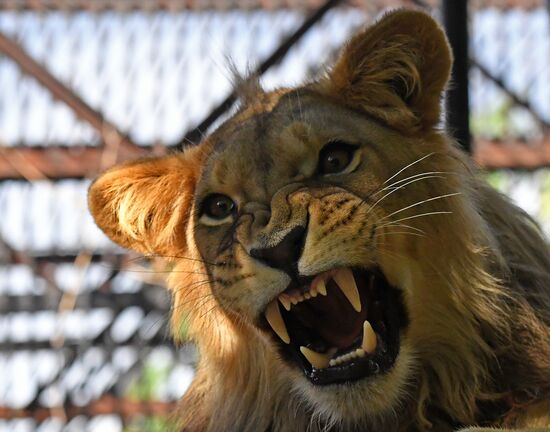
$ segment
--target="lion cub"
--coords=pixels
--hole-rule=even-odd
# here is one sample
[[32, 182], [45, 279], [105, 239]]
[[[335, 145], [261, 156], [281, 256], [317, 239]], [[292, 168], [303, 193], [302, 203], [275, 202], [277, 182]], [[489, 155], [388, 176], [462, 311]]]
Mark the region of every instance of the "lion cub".
[[448, 431], [475, 426], [550, 430], [550, 254], [538, 227], [527, 215], [481, 181], [465, 156], [439, 126], [441, 97], [449, 78], [452, 60], [444, 32], [432, 18], [420, 12], [401, 10], [389, 13], [349, 41], [335, 65], [322, 78], [298, 88], [285, 88], [247, 98], [238, 112], [201, 143], [180, 153], [122, 164], [101, 175], [90, 187], [89, 207], [98, 225], [115, 243], [143, 253], [164, 256], [174, 266], [168, 282], [173, 294], [173, 330], [177, 339], [184, 323], [201, 354], [195, 379], [182, 401], [177, 417], [183, 431]]

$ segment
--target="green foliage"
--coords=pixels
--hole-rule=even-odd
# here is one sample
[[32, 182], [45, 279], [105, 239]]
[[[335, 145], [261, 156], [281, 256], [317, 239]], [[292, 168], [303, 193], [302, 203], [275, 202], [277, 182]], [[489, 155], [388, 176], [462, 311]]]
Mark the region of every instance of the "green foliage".
[[[148, 360], [144, 366], [141, 374], [130, 386], [126, 395], [131, 399], [137, 400], [145, 403], [149, 401], [157, 400], [160, 388], [167, 381], [170, 371], [168, 364], [157, 365]], [[129, 425], [125, 428], [125, 432], [176, 432], [177, 430], [173, 421], [166, 417], [165, 416], [140, 416], [133, 418]], [[146, 404], [143, 411], [146, 412]]]
[[486, 173], [485, 180], [493, 187], [501, 192], [505, 192], [508, 186], [509, 182], [509, 176], [506, 170], [496, 170]]
[[473, 135], [485, 136], [495, 138], [502, 138], [511, 134], [510, 119], [510, 111], [513, 106], [511, 102], [507, 101], [496, 107], [494, 110], [473, 116], [472, 117], [470, 123], [471, 130]]
[[132, 399], [143, 401], [155, 400], [160, 387], [167, 379], [170, 370], [168, 366], [157, 366], [148, 361], [143, 368], [141, 376], [134, 382], [133, 382], [128, 391], [128, 396]]
[[143, 416], [134, 418], [130, 424], [124, 429], [124, 432], [176, 432], [177, 428], [175, 422], [165, 417], [157, 416], [153, 416], [147, 417]]
[[545, 169], [541, 176], [541, 184], [540, 189], [541, 197], [539, 213], [538, 218], [542, 223], [548, 223], [550, 220], [550, 170]]

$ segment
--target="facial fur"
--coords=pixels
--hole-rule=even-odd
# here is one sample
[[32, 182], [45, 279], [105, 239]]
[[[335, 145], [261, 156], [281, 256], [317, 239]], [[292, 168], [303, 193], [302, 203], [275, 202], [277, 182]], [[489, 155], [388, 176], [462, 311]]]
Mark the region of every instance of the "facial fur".
[[[329, 430], [452, 430], [467, 426], [550, 427], [550, 255], [538, 228], [528, 216], [482, 182], [466, 158], [439, 127], [441, 96], [449, 76], [452, 58], [443, 32], [429, 16], [413, 11], [395, 11], [350, 40], [334, 67], [321, 79], [298, 88], [259, 94], [242, 105], [239, 112], [199, 145], [172, 156], [147, 159], [116, 167], [99, 177], [90, 188], [90, 209], [100, 227], [116, 242], [135, 251], [168, 257], [174, 269], [168, 281], [173, 294], [173, 329], [176, 339], [184, 323], [201, 356], [195, 381], [183, 399], [178, 418], [184, 430], [272, 431]], [[339, 288], [342, 278], [355, 281], [359, 305]], [[321, 355], [313, 364], [301, 350], [299, 340]], [[371, 322], [376, 341], [367, 340], [363, 321]], [[352, 349], [357, 355], [335, 360]], [[286, 338], [277, 317], [284, 321]], [[320, 282], [328, 292], [324, 297]]]

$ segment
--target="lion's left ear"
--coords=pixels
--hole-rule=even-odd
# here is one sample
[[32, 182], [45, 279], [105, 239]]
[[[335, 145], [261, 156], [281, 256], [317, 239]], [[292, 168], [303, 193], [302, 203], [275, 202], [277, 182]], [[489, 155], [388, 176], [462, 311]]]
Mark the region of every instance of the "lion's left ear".
[[440, 103], [443, 90], [449, 78], [452, 62], [452, 57], [446, 37], [440, 26], [429, 16], [421, 12], [409, 10], [399, 10], [387, 14], [379, 21], [356, 36], [345, 46], [339, 59], [326, 78], [320, 81], [319, 86], [320, 90], [348, 106], [365, 112], [402, 131], [416, 133], [431, 129], [438, 123], [440, 115]]

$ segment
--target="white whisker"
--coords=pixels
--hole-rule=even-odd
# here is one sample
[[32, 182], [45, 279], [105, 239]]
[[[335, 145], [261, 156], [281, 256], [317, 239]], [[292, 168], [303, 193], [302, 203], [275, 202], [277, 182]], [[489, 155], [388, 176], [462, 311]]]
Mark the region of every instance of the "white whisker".
[[432, 215], [448, 214], [452, 214], [452, 212], [450, 211], [438, 211], [434, 212], [429, 212], [415, 215], [395, 220], [396, 221], [387, 222], [389, 223], [380, 226], [380, 228], [390, 225], [395, 222], [399, 222], [416, 218]]
[[[429, 171], [431, 172], [426, 172], [413, 175], [397, 181], [383, 188], [376, 192], [376, 193], [372, 195], [375, 196], [384, 191], [392, 189], [395, 186], [408, 180], [419, 177], [427, 176], [426, 178], [432, 178], [431, 176], [439, 174], [451, 174], [453, 173], [442, 171]], [[437, 176], [439, 178], [443, 176]]]
[[415, 203], [403, 208], [383, 217], [378, 221], [380, 222], [392, 216], [401, 212], [422, 204], [432, 201], [438, 200], [443, 198], [461, 195], [460, 191], [455, 193], [451, 193], [438, 196], [423, 200]]
[[445, 178], [441, 176], [428, 176], [428, 177], [413, 179], [406, 183], [395, 188], [379, 199], [369, 208], [365, 214], [365, 216], [369, 214], [380, 202], [395, 192], [415, 182], [423, 180], [427, 178]]
[[410, 235], [420, 237], [426, 237], [425, 235], [411, 232], [407, 231], [392, 231], [388, 232], [382, 232], [378, 233], [373, 237], [375, 238], [383, 236], [393, 235], [397, 234]]
[[383, 185], [387, 183], [391, 180], [397, 176], [402, 172], [412, 166], [431, 156], [435, 154], [436, 153], [432, 152], [409, 164], [403, 168], [386, 180], [383, 184]]
[[[427, 233], [423, 230], [416, 227], [411, 226], [411, 225], [395, 223], [391, 223], [387, 224], [384, 224], [383, 227], [392, 226], [410, 229], [418, 232], [424, 234], [426, 234]], [[380, 227], [378, 226], [375, 228], [377, 229]]]

